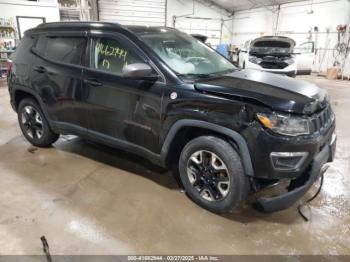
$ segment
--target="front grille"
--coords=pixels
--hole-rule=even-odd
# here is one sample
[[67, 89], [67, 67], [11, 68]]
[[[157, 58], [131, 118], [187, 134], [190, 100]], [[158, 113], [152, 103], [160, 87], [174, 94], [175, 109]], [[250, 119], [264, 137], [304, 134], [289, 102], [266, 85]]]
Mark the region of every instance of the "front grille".
[[316, 115], [311, 121], [314, 133], [315, 132], [325, 129], [324, 128], [330, 127], [329, 126], [332, 122], [334, 119], [334, 114], [332, 110], [330, 105], [328, 105], [325, 109]]
[[288, 64], [284, 62], [276, 62], [278, 61], [272, 62], [268, 61], [264, 61], [259, 64], [259, 65], [264, 68], [269, 69], [283, 69], [288, 66]]

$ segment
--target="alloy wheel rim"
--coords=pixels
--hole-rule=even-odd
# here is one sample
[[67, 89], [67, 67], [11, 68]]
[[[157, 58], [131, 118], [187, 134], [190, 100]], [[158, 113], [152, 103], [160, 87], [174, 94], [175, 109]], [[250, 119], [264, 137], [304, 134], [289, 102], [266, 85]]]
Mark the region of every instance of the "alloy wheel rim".
[[192, 154], [188, 161], [187, 166], [187, 174], [189, 181], [193, 187], [197, 190], [200, 196], [204, 199], [208, 201], [219, 201], [225, 198], [229, 192], [230, 188], [230, 178], [227, 167], [221, 158], [214, 153], [209, 151], [204, 150], [200, 150]]
[[26, 133], [30, 138], [35, 139], [40, 139], [43, 135], [43, 124], [42, 117], [40, 114], [34, 107], [30, 106], [25, 106], [22, 111], [21, 118], [22, 124]]

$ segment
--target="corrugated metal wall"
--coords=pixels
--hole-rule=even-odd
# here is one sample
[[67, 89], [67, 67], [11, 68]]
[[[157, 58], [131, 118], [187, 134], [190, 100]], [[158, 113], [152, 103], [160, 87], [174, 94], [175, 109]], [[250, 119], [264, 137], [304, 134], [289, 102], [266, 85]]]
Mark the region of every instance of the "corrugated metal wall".
[[200, 34], [204, 35], [208, 37], [207, 42], [208, 43], [210, 43], [213, 48], [217, 48], [216, 47], [220, 42], [222, 35], [222, 22], [218, 19], [209, 19], [211, 18], [205, 19], [206, 18], [201, 19], [188, 17], [180, 17], [176, 19], [175, 24], [175, 28], [179, 29], [180, 30], [189, 34]]
[[140, 25], [161, 26], [165, 26], [166, 16], [166, 0], [98, 0], [99, 18], [100, 21], [113, 22], [117, 22], [121, 24], [128, 25]]

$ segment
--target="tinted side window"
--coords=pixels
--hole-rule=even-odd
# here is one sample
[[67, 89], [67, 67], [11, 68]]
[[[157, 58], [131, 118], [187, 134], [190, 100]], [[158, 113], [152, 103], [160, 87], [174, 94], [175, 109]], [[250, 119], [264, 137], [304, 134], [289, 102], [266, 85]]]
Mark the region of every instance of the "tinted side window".
[[82, 37], [78, 38], [72, 37], [47, 37], [46, 49], [44, 55], [44, 56], [52, 60], [65, 63], [81, 65], [82, 56], [84, 52], [86, 43], [86, 39]]
[[117, 74], [121, 74], [123, 67], [129, 64], [138, 63], [145, 63], [145, 61], [133, 51], [132, 46], [128, 46], [124, 43], [115, 39], [109, 38], [94, 38], [91, 53], [91, 60], [90, 64], [92, 68], [100, 70]]

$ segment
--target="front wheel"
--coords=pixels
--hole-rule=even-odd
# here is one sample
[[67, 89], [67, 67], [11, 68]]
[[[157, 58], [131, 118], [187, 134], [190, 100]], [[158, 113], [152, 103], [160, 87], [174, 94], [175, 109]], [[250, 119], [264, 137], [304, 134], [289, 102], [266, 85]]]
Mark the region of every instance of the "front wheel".
[[17, 111], [19, 124], [23, 134], [28, 141], [32, 144], [39, 147], [47, 147], [51, 146], [55, 142], [56, 142], [59, 137], [59, 135], [53, 132], [50, 128], [48, 122], [39, 106], [36, 101], [30, 98], [24, 98], [20, 103]]
[[222, 213], [230, 211], [238, 207], [248, 193], [248, 182], [247, 178], [244, 174], [241, 160], [238, 154], [230, 144], [224, 140], [213, 136], [203, 136], [191, 140], [184, 148], [180, 157], [179, 164], [180, 178], [188, 196], [197, 204], [213, 212]]

